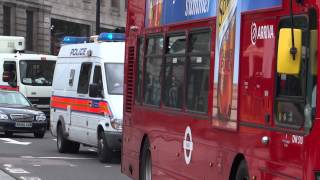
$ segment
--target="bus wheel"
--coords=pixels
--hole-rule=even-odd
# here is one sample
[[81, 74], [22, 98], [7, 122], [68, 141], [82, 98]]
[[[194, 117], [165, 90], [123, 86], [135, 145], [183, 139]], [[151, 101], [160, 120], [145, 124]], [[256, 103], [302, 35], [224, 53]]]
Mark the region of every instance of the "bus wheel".
[[239, 165], [237, 171], [236, 170], [235, 180], [248, 180], [250, 179], [249, 176], [247, 164], [245, 160], [242, 160]]
[[151, 180], [152, 178], [152, 161], [151, 156], [150, 145], [148, 140], [146, 140], [144, 144], [141, 152], [140, 167], [140, 173], [139, 171], [140, 176], [140, 180]]
[[103, 131], [100, 131], [98, 134], [98, 146], [97, 150], [99, 161], [103, 163], [108, 162], [110, 162], [112, 158], [113, 153], [109, 147], [108, 146], [107, 142], [105, 138], [105, 135]]

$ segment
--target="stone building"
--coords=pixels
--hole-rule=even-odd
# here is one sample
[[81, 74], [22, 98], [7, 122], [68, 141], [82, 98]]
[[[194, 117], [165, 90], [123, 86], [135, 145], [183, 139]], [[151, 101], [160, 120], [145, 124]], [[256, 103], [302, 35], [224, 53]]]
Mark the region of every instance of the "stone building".
[[[96, 4], [97, 0], [0, 0], [0, 35], [19, 36], [24, 36], [26, 39], [26, 51], [31, 52], [49, 54], [58, 54], [60, 43], [63, 37], [68, 35], [77, 36], [88, 36], [96, 34]], [[126, 17], [126, 0], [101, 0], [100, 11], [100, 32], [111, 32], [115, 30], [122, 31], [124, 30]]]

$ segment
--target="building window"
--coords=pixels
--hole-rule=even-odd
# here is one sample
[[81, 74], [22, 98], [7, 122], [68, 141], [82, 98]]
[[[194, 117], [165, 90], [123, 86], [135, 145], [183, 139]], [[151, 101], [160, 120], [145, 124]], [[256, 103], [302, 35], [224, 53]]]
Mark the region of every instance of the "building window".
[[120, 7], [120, 0], [111, 0], [111, 7], [117, 9], [121, 8]]
[[34, 40], [33, 42], [34, 36], [33, 34], [34, 30], [34, 12], [29, 10], [27, 10], [26, 13], [27, 17], [26, 30], [26, 49], [29, 50], [33, 50], [33, 44]]
[[3, 6], [3, 34], [7, 36], [10, 36], [11, 34], [11, 7], [5, 6]]

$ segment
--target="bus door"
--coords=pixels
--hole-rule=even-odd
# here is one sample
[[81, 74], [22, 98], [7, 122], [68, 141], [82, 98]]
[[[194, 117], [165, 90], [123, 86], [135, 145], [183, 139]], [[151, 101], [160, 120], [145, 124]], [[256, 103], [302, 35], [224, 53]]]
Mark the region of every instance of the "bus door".
[[271, 161], [279, 165], [277, 168], [271, 166], [267, 168], [281, 174], [286, 174], [290, 177], [302, 178], [303, 174], [302, 166], [306, 159], [304, 146], [307, 142], [305, 141], [311, 129], [315, 116], [317, 68], [317, 35], [318, 37], [316, 9], [309, 9], [309, 12], [301, 15], [297, 15], [292, 18], [291, 16], [281, 18], [279, 22], [278, 35], [278, 52], [275, 73], [276, 84], [275, 88], [274, 112], [271, 137], [264, 136], [266, 143], [270, 139], [269, 148]]

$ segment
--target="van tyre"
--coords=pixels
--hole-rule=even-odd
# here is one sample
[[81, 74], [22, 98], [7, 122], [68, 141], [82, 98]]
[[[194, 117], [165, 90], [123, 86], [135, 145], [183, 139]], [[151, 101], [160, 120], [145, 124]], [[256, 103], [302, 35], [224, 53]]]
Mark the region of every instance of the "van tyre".
[[97, 150], [98, 156], [99, 161], [103, 163], [108, 162], [110, 162], [112, 158], [113, 154], [112, 150], [109, 147], [106, 140], [104, 133], [104, 131], [100, 131], [98, 134], [98, 146]]
[[38, 132], [34, 132], [34, 137], [37, 138], [43, 138], [45, 134], [45, 131], [40, 131]]
[[139, 177], [140, 180], [151, 180], [152, 178], [152, 161], [150, 148], [150, 144], [148, 140], [148, 138], [143, 145], [141, 152], [140, 159]]
[[57, 129], [57, 146], [58, 152], [63, 153], [71, 152], [70, 151], [70, 147], [72, 142], [66, 139], [63, 134], [63, 130], [61, 125], [59, 125]]
[[249, 175], [247, 164], [245, 160], [242, 160], [239, 165], [237, 171], [236, 170], [235, 180], [250, 180]]
[[13, 135], [13, 133], [9, 131], [5, 131], [5, 137], [12, 137]]
[[74, 142], [70, 142], [69, 147], [67, 151], [67, 152], [72, 153], [78, 153], [80, 148], [80, 143]]

